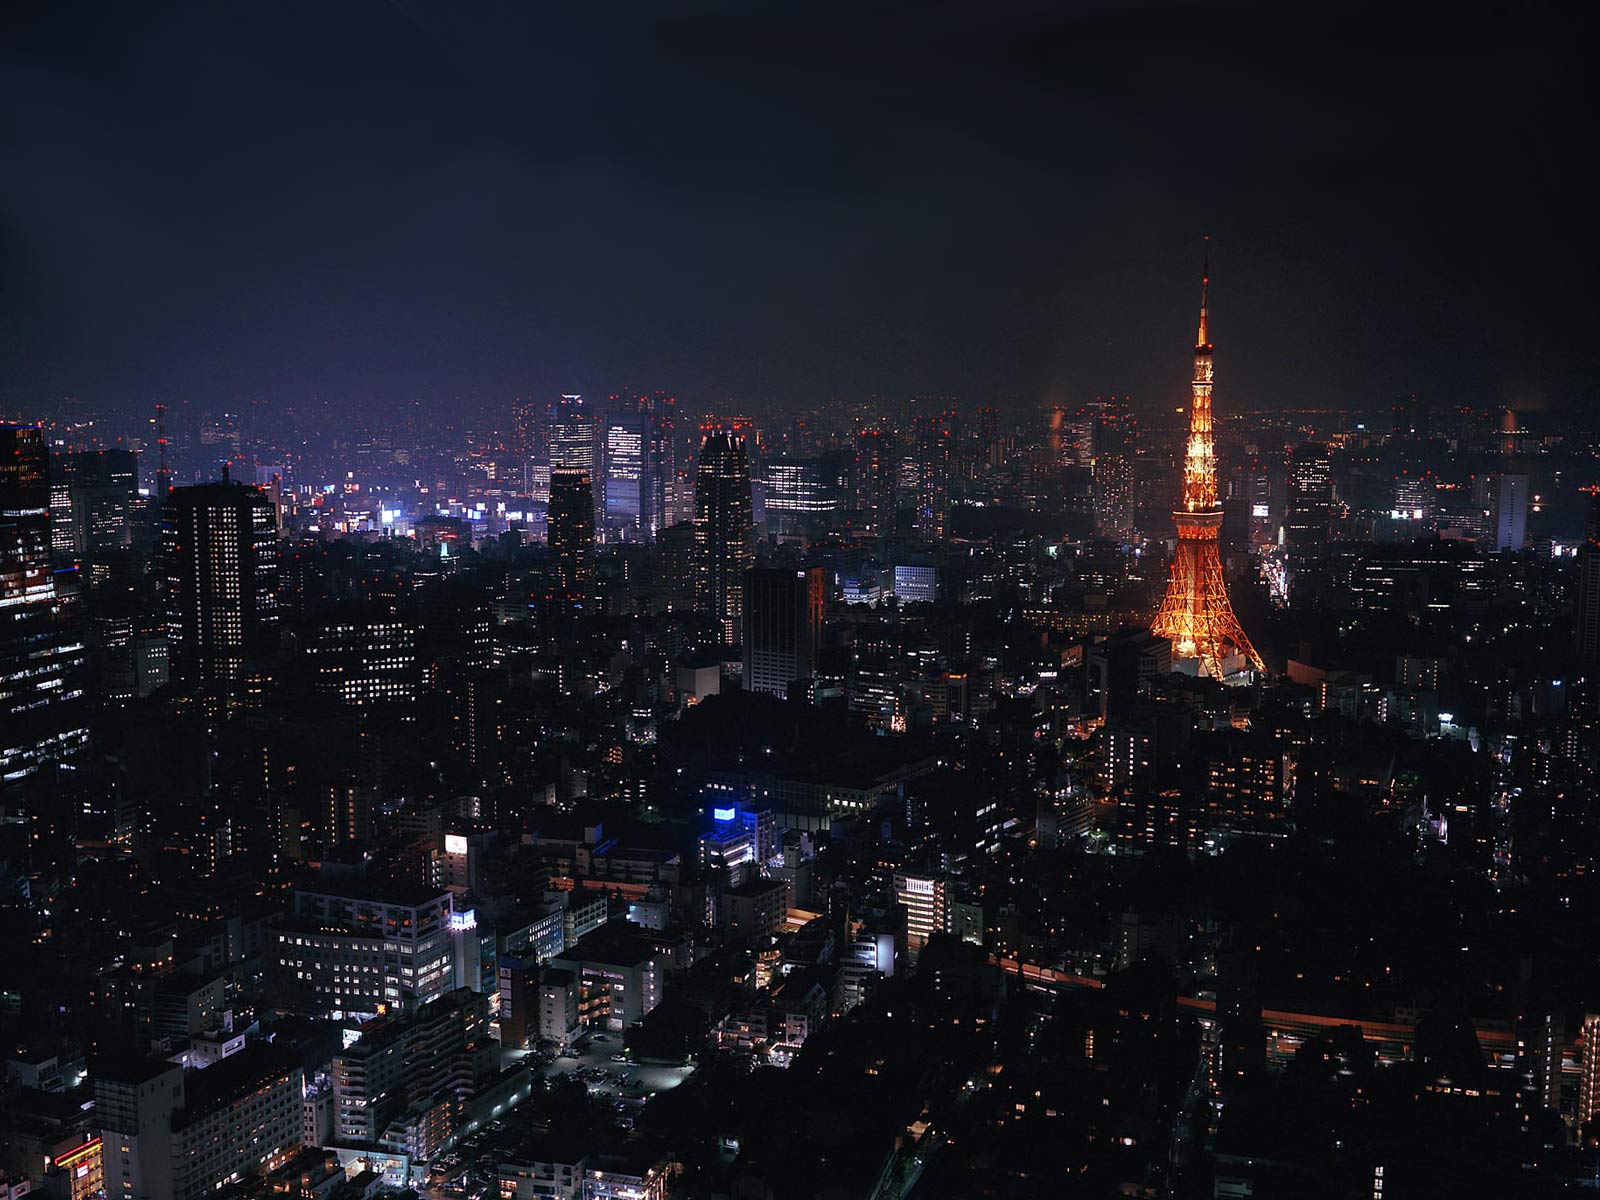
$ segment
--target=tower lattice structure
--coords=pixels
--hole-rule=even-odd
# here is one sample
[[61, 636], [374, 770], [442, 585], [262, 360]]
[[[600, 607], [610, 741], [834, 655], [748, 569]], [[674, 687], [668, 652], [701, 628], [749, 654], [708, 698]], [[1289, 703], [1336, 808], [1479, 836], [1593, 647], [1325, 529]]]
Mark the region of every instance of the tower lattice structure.
[[1218, 501], [1212, 416], [1213, 360], [1207, 325], [1208, 262], [1203, 281], [1193, 380], [1189, 435], [1186, 443], [1182, 498], [1174, 514], [1178, 540], [1166, 594], [1153, 620], [1151, 631], [1170, 640], [1174, 659], [1198, 659], [1201, 671], [1220, 680], [1232, 673], [1228, 668], [1241, 661], [1261, 671], [1265, 665], [1238, 621], [1227, 594], [1219, 551], [1219, 531], [1224, 516]]

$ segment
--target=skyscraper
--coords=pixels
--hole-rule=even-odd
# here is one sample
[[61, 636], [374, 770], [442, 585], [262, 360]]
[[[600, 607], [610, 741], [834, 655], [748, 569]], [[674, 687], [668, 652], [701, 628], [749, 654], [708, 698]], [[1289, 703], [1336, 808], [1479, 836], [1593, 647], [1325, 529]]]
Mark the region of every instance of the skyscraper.
[[556, 587], [560, 604], [570, 609], [587, 610], [595, 603], [595, 533], [591, 475], [587, 469], [561, 467], [552, 469], [548, 513], [548, 540], [555, 569]]
[[592, 523], [596, 532], [604, 526], [604, 495], [602, 469], [604, 462], [604, 450], [601, 424], [579, 394], [562, 395], [557, 405], [553, 421], [548, 455], [550, 468], [566, 467], [582, 469], [589, 472], [593, 504]]
[[648, 400], [645, 415], [645, 434], [644, 476], [641, 486], [642, 507], [641, 524], [645, 539], [653, 543], [673, 521], [672, 498], [676, 468], [675, 435], [675, 400], [665, 396], [653, 396]]
[[892, 532], [895, 519], [896, 460], [893, 435], [887, 430], [874, 428], [859, 431], [856, 438], [855, 487], [857, 510], [864, 523], [880, 536], [886, 536]]
[[1218, 540], [1223, 512], [1218, 500], [1212, 421], [1213, 362], [1207, 324], [1208, 270], [1203, 277], [1182, 499], [1174, 515], [1178, 536], [1167, 593], [1152, 623], [1152, 632], [1171, 641], [1174, 661], [1194, 660], [1199, 671], [1220, 680], [1235, 677], [1245, 666], [1264, 671], [1264, 664], [1234, 615], [1223, 578]]
[[127, 548], [131, 543], [133, 516], [138, 501], [137, 490], [138, 471], [136, 454], [123, 448], [57, 455], [54, 459], [51, 486], [51, 501], [54, 544], [58, 552], [74, 560], [96, 557], [109, 551]]
[[1520, 552], [1525, 545], [1528, 504], [1528, 475], [1502, 473], [1492, 475], [1490, 482], [1494, 539], [1494, 551], [1499, 552]]
[[1283, 537], [1285, 556], [1287, 597], [1292, 607], [1304, 604], [1314, 591], [1314, 566], [1325, 557], [1330, 536], [1333, 493], [1331, 462], [1325, 445], [1307, 443], [1293, 448], [1289, 457]]
[[770, 460], [765, 467], [766, 482], [765, 503], [769, 528], [781, 535], [802, 533], [808, 523], [837, 510], [837, 497], [826, 476], [823, 463], [817, 459], [784, 459]]
[[247, 662], [264, 659], [277, 651], [279, 627], [278, 593], [279, 563], [274, 507], [260, 488], [230, 481], [226, 472], [221, 482], [173, 489], [163, 508], [162, 531], [173, 676], [219, 703], [240, 703]]
[[70, 596], [59, 591], [51, 560], [48, 459], [43, 433], [38, 427], [0, 426], [0, 784], [22, 779], [46, 763], [73, 758], [87, 738], [81, 677], [86, 651], [73, 616]]
[[587, 410], [581, 395], [562, 395], [556, 410], [549, 452], [550, 464], [553, 469], [559, 467], [580, 468], [590, 472], [592, 479], [599, 464], [597, 455], [598, 439], [597, 424], [593, 414]]
[[950, 424], [945, 415], [919, 416], [915, 423], [917, 454], [917, 488], [915, 522], [918, 533], [928, 540], [938, 540], [944, 537], [948, 516], [951, 447]]
[[743, 680], [746, 690], [787, 697], [790, 683], [814, 676], [817, 647], [820, 641], [826, 600], [826, 572], [820, 566], [802, 570], [778, 568], [754, 568], [745, 573], [744, 596]]
[[742, 635], [742, 617], [744, 572], [754, 564], [751, 476], [745, 434], [740, 426], [711, 424], [705, 428], [700, 454], [695, 493], [696, 608], [716, 619], [726, 642], [737, 643]]
[[1329, 539], [1332, 501], [1331, 466], [1326, 447], [1311, 442], [1296, 447], [1290, 452], [1287, 491], [1284, 542], [1289, 551], [1309, 554], [1319, 553]]
[[1133, 456], [1135, 451], [1136, 426], [1126, 401], [1111, 400], [1097, 401], [1089, 407], [1094, 416], [1092, 431], [1092, 493], [1096, 531], [1101, 536], [1125, 542], [1133, 538], [1135, 509]]
[[605, 450], [603, 539], [607, 542], [642, 540], [645, 503], [646, 434], [647, 414], [636, 407], [612, 412], [606, 419], [604, 429]]

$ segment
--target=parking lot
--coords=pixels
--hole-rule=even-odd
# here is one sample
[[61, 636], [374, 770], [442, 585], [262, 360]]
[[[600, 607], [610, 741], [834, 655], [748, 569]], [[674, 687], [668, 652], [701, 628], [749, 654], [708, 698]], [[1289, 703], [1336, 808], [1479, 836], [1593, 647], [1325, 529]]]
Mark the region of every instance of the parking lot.
[[615, 1059], [624, 1053], [620, 1035], [595, 1034], [571, 1054], [554, 1059], [544, 1068], [549, 1076], [577, 1076], [587, 1084], [592, 1095], [646, 1098], [655, 1093], [678, 1086], [692, 1073], [693, 1067], [642, 1065]]

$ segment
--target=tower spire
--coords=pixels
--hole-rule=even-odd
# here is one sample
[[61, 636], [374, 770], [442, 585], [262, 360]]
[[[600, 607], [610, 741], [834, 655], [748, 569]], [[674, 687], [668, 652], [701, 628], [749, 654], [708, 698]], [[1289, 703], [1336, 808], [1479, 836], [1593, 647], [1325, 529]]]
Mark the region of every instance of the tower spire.
[[1189, 430], [1184, 456], [1183, 489], [1174, 517], [1178, 535], [1166, 595], [1151, 624], [1152, 632], [1171, 641], [1174, 662], [1193, 661], [1196, 670], [1225, 682], [1245, 679], [1244, 667], [1264, 671], [1264, 662], [1241, 627], [1228, 598], [1219, 548], [1219, 533], [1224, 516], [1217, 489], [1212, 412], [1213, 366], [1208, 330], [1209, 241], [1207, 237], [1199, 325], [1194, 360]]

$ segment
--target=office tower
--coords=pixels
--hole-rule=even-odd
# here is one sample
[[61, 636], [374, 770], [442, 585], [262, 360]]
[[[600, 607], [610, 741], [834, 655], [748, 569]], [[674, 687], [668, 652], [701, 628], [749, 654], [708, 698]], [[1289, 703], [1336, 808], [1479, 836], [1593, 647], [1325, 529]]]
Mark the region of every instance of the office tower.
[[297, 638], [316, 691], [357, 707], [390, 703], [405, 703], [416, 699], [418, 678], [417, 629], [411, 621], [381, 610], [355, 608], [316, 619]]
[[641, 410], [613, 412], [605, 421], [605, 456], [602, 536], [604, 541], [637, 541], [642, 538], [645, 503], [646, 431], [648, 416]]
[[51, 478], [52, 541], [59, 557], [69, 560], [92, 558], [131, 546], [133, 518], [138, 501], [137, 484], [138, 479], [137, 456], [129, 450], [115, 449], [56, 455]]
[[926, 540], [940, 540], [944, 536], [948, 518], [951, 440], [949, 420], [943, 414], [918, 417], [915, 422], [916, 450], [916, 496], [915, 523], [918, 533]]
[[897, 459], [892, 435], [887, 429], [861, 430], [856, 436], [855, 485], [856, 509], [865, 525], [880, 536], [888, 536], [894, 528]]
[[653, 543], [673, 522], [673, 495], [676, 475], [675, 420], [676, 401], [671, 397], [654, 396], [645, 401], [644, 426], [646, 435], [643, 479], [641, 485], [641, 523], [645, 539]]
[[162, 527], [173, 672], [177, 680], [227, 703], [241, 702], [247, 663], [273, 655], [278, 645], [278, 549], [273, 504], [259, 488], [230, 481], [225, 470], [222, 482], [173, 489], [164, 505]]
[[1600, 663], [1600, 492], [1593, 492], [1590, 497], [1584, 541], [1576, 555], [1575, 603], [1574, 624], [1578, 659], [1586, 665]]
[[1152, 623], [1152, 632], [1171, 641], [1175, 660], [1194, 660], [1200, 672], [1222, 680], [1239, 675], [1245, 666], [1264, 671], [1264, 664], [1234, 615], [1226, 590], [1218, 544], [1222, 513], [1218, 502], [1212, 420], [1213, 362], [1207, 327], [1207, 297], [1209, 274], [1208, 265], [1202, 283], [1202, 297], [1196, 347], [1189, 435], [1185, 452], [1184, 484], [1180, 507], [1174, 513], [1178, 536], [1167, 593]]
[[899, 603], [935, 603], [938, 597], [938, 568], [934, 563], [927, 561], [895, 563], [890, 576], [890, 589]]
[[34, 773], [44, 764], [74, 758], [87, 738], [86, 712], [81, 680], [87, 649], [77, 627], [71, 596], [61, 590], [52, 567], [48, 469], [49, 460], [42, 430], [36, 427], [0, 426], [0, 785]]
[[1434, 476], [1428, 471], [1417, 474], [1405, 471], [1396, 478], [1394, 504], [1390, 514], [1392, 520], [1416, 522], [1420, 528], [1423, 523], [1432, 519], [1436, 502], [1437, 487]]
[[1499, 552], [1521, 552], [1526, 540], [1526, 524], [1528, 508], [1528, 476], [1519, 474], [1497, 473], [1491, 477], [1489, 490], [1494, 537], [1494, 551]]
[[1292, 607], [1307, 604], [1314, 595], [1314, 568], [1327, 557], [1331, 529], [1332, 503], [1332, 469], [1326, 446], [1308, 442], [1294, 448], [1289, 455], [1283, 535], [1286, 598]]
[[1308, 442], [1295, 448], [1290, 452], [1284, 534], [1284, 545], [1292, 559], [1309, 560], [1318, 556], [1325, 550], [1331, 530], [1332, 490], [1332, 470], [1326, 447]]
[[780, 535], [800, 535], [811, 522], [838, 511], [838, 498], [826, 475], [823, 463], [816, 459], [779, 459], [768, 463], [765, 468], [766, 478], [765, 501], [769, 528]]
[[558, 602], [569, 609], [586, 610], [595, 603], [595, 549], [591, 473], [586, 469], [561, 467], [552, 470], [550, 499], [548, 511], [548, 540], [555, 571], [555, 583]]
[[736, 643], [741, 639], [744, 574], [754, 563], [751, 479], [745, 432], [739, 425], [713, 425], [706, 428], [701, 446], [695, 493], [696, 609], [715, 618], [726, 642]]
[[786, 698], [793, 681], [813, 678], [826, 601], [826, 573], [820, 566], [805, 570], [755, 568], [746, 572], [744, 602], [743, 677], [745, 689]]
[[1094, 418], [1092, 429], [1092, 495], [1096, 531], [1100, 536], [1126, 542], [1133, 538], [1135, 509], [1134, 480], [1134, 456], [1137, 428], [1126, 401], [1113, 399], [1089, 406]]
[[601, 529], [604, 518], [604, 494], [600, 484], [603, 461], [603, 440], [601, 424], [579, 395], [563, 395], [557, 405], [553, 421], [548, 457], [551, 470], [562, 467], [587, 470], [591, 481], [592, 519], [595, 530]]
[[531, 398], [518, 397], [513, 400], [511, 408], [512, 427], [511, 436], [511, 448], [514, 453], [525, 460], [539, 456], [541, 450], [547, 449], [548, 433], [548, 406]]

